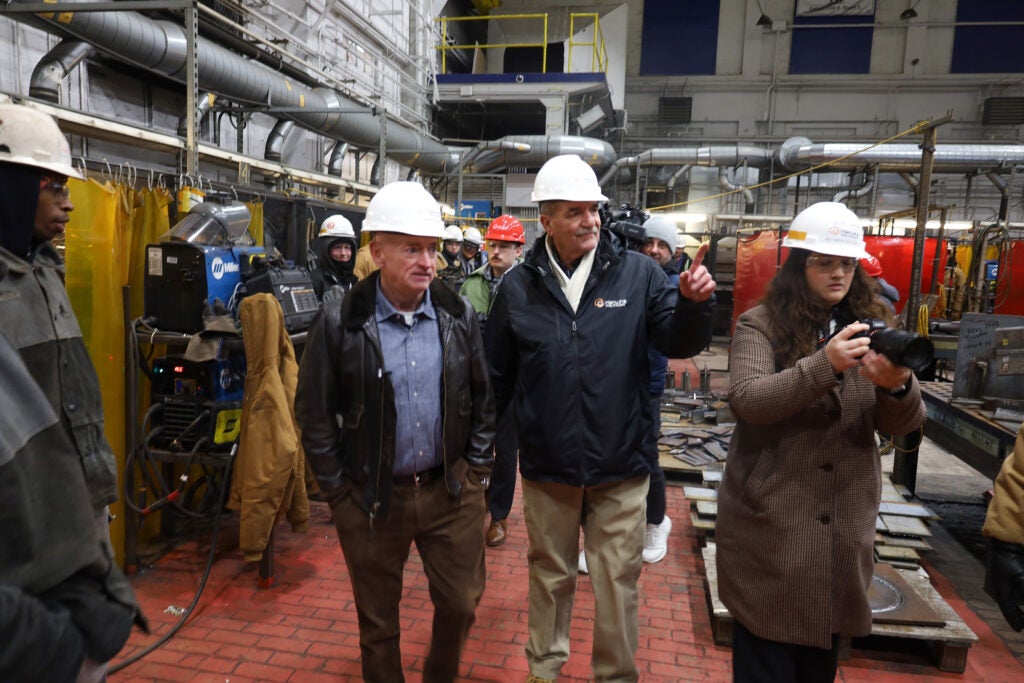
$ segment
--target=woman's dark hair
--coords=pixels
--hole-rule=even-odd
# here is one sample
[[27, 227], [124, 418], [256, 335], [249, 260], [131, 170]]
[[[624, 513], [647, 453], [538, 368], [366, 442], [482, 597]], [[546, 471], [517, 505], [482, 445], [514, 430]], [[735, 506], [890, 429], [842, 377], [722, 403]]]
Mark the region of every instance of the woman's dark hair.
[[[770, 331], [777, 366], [783, 368], [792, 366], [798, 359], [809, 355], [816, 350], [819, 331], [827, 328], [833, 308], [820, 303], [808, 288], [805, 273], [807, 258], [812, 252], [793, 248], [780, 270], [771, 281], [761, 303], [766, 307], [770, 323]], [[839, 306], [850, 322], [867, 318], [883, 319], [890, 326], [893, 321], [892, 313], [882, 300], [880, 286], [859, 267], [855, 270], [849, 291]]]

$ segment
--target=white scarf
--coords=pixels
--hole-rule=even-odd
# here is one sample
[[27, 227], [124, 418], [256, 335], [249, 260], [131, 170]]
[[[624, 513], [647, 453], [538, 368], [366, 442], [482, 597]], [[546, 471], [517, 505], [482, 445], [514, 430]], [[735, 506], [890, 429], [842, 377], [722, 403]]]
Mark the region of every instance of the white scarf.
[[550, 236], [546, 236], [545, 241], [545, 247], [554, 273], [562, 290], [575, 313], [578, 308], [584, 287], [590, 275], [597, 249], [592, 249], [583, 255], [578, 266], [574, 271], [571, 277], [567, 275], [560, 265], [553, 251]]

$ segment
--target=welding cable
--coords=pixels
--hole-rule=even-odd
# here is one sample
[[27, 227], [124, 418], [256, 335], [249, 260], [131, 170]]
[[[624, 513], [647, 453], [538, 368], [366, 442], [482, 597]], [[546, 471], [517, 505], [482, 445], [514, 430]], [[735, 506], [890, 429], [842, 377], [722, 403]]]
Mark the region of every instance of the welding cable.
[[190, 423], [173, 439], [170, 445], [172, 449], [184, 450], [181, 441], [190, 432], [197, 427], [202, 420], [209, 417], [211, 413], [209, 409], [205, 409], [199, 413], [194, 420]]
[[189, 471], [194, 463], [199, 449], [207, 443], [206, 438], [202, 438], [197, 441], [192, 449], [186, 462], [182, 473], [179, 477], [179, 486], [155, 501], [139, 512], [144, 517], [154, 513], [170, 503], [179, 512], [187, 516], [198, 518], [204, 516], [176, 504], [189, 480]]
[[[136, 488], [135, 469], [136, 463], [143, 477], [145, 486], [153, 488], [153, 474], [146, 468], [147, 463], [152, 468], [149, 445], [155, 437], [163, 433], [163, 427], [156, 427], [146, 435], [135, 448], [127, 453], [124, 471], [124, 504], [138, 514], [143, 510], [133, 502]], [[164, 408], [164, 404], [156, 403], [149, 407], [143, 418], [140, 432], [145, 433], [147, 427], [154, 416]], [[154, 489], [162, 492], [166, 487]]]
[[[221, 491], [221, 495], [211, 539], [210, 550], [204, 572], [194, 597], [177, 622], [168, 632], [146, 648], [131, 657], [108, 668], [108, 675], [116, 673], [146, 656], [166, 643], [177, 633], [192, 614], [199, 601], [207, 583], [215, 560], [221, 521], [228, 487], [224, 486]], [[229, 472], [237, 451], [237, 443], [231, 450], [224, 472]]]

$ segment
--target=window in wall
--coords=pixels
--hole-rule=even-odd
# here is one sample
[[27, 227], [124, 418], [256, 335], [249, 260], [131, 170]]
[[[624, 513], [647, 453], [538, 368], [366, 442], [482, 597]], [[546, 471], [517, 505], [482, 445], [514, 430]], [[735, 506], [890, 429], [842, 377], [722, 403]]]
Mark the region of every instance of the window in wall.
[[650, 76], [663, 75], [707, 75], [715, 73], [717, 48], [720, 0], [645, 0], [641, 45], [640, 75]]
[[[1012, 26], [957, 26], [954, 37], [951, 67], [951, 73], [1015, 73], [1024, 72], [1024, 53], [1018, 47], [1024, 40], [1024, 25]], [[1024, 21], [1024, 3], [1005, 0], [960, 0], [957, 7], [956, 22], [995, 22]]]
[[[873, 33], [872, 26], [852, 26], [856, 24], [870, 24], [874, 21], [873, 5], [861, 3], [870, 14], [823, 16], [808, 10], [804, 11], [798, 10], [793, 22], [792, 39], [789, 70], [791, 74], [869, 74]], [[827, 25], [817, 29], [815, 25]]]

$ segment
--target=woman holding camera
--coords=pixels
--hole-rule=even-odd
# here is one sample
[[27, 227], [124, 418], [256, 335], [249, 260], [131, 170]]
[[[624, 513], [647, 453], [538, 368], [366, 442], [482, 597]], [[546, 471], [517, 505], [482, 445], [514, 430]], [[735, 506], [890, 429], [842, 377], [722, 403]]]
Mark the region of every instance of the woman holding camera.
[[770, 283], [762, 304], [740, 315], [732, 341], [730, 403], [737, 417], [720, 494], [715, 534], [720, 596], [734, 618], [734, 681], [796, 682], [833, 681], [837, 671], [838, 636], [866, 636], [872, 619], [867, 594], [873, 573], [873, 545], [882, 474], [875, 429], [902, 435], [923, 425], [925, 410], [913, 372], [869, 348], [868, 325], [858, 321], [870, 318], [893, 320], [874, 283], [856, 266], [865, 253], [861, 221], [841, 203], [823, 202], [808, 207], [794, 219], [783, 245], [791, 249], [787, 260]]

